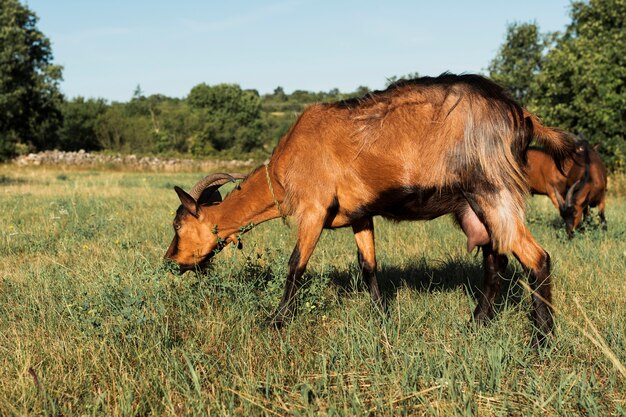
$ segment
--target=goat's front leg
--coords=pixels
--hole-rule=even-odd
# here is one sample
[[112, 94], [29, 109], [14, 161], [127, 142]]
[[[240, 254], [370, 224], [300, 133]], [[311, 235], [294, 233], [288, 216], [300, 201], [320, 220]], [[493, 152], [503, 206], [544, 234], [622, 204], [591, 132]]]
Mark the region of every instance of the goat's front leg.
[[382, 306], [383, 299], [382, 299], [377, 280], [376, 273], [377, 266], [375, 249], [373, 219], [369, 217], [359, 221], [352, 225], [353, 230], [358, 250], [358, 261], [361, 268], [362, 276], [369, 289], [372, 300], [379, 306]]
[[298, 289], [302, 284], [302, 279], [306, 266], [317, 243], [323, 227], [323, 217], [321, 220], [313, 219], [308, 222], [304, 222], [299, 225], [298, 235], [298, 239], [289, 261], [289, 269], [286, 283], [283, 295], [276, 312], [270, 322], [272, 326], [279, 328], [283, 326], [288, 317], [292, 315], [295, 302], [295, 296]]

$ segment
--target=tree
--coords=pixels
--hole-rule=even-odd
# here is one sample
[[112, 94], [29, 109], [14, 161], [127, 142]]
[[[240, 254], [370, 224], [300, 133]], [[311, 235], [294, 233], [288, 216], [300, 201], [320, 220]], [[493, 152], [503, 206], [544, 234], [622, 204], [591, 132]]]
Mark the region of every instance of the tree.
[[203, 153], [210, 152], [212, 148], [219, 151], [230, 149], [237, 151], [248, 152], [260, 146], [263, 129], [263, 121], [261, 117], [261, 100], [257, 91], [251, 90], [242, 90], [237, 84], [220, 84], [212, 86], [203, 83], [193, 87], [187, 98], [187, 102], [193, 110], [203, 113], [206, 119], [206, 124], [195, 150]]
[[150, 118], [145, 116], [133, 116], [128, 114], [127, 104], [115, 103], [108, 107], [106, 111], [98, 117], [95, 126], [98, 142], [103, 149], [126, 153], [134, 152], [143, 153], [149, 153], [153, 151], [155, 137], [152, 128]]
[[0, 0], [0, 159], [5, 159], [14, 155], [20, 145], [37, 149], [50, 148], [56, 145], [58, 127], [61, 122], [61, 113], [59, 109], [62, 98], [58, 85], [62, 77], [62, 67], [52, 64], [53, 57], [50, 42], [36, 27], [37, 19], [36, 15], [17, 0]]
[[397, 82], [401, 80], [409, 80], [419, 78], [419, 73], [417, 72], [413, 72], [402, 76], [393, 75], [389, 77], [386, 78], [386, 82], [385, 83], [386, 87], [388, 87]]
[[526, 105], [530, 98], [532, 82], [541, 69], [543, 54], [550, 36], [542, 36], [536, 23], [514, 23], [508, 26], [506, 40], [499, 50], [496, 56], [491, 62], [488, 68], [490, 77], [495, 81], [506, 87], [520, 104]]
[[284, 91], [283, 87], [279, 86], [275, 88], [273, 94], [273, 98], [277, 100], [278, 101], [286, 101], [287, 99], [287, 97]]
[[64, 102], [61, 107], [63, 115], [63, 123], [59, 131], [58, 147], [63, 150], [75, 151], [80, 149], [89, 150], [98, 150], [102, 148], [102, 143], [98, 140], [97, 133], [97, 124], [98, 120], [107, 110], [107, 103], [102, 99], [88, 99], [86, 100], [82, 97], [78, 97], [73, 100]]
[[548, 123], [579, 133], [583, 133], [590, 141], [602, 143], [600, 151], [612, 168], [624, 167], [626, 163], [626, 144], [625, 140], [626, 112], [626, 0], [592, 0], [588, 2], [574, 1], [571, 6], [572, 21], [563, 36], [558, 39], [555, 47], [547, 53], [541, 70], [534, 82], [531, 110], [535, 111]]
[[349, 96], [356, 97], [360, 97], [364, 96], [370, 92], [370, 91], [369, 87], [365, 86], [360, 86], [355, 90], [356, 91]]

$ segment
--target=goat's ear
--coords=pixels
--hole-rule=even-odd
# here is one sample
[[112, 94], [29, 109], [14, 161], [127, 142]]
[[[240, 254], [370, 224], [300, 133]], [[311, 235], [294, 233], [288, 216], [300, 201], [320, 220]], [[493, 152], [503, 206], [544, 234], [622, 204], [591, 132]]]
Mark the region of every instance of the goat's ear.
[[178, 196], [182, 205], [195, 217], [199, 216], [197, 212], [198, 207], [197, 203], [194, 198], [189, 195], [189, 194], [179, 187], [175, 185], [174, 189]]

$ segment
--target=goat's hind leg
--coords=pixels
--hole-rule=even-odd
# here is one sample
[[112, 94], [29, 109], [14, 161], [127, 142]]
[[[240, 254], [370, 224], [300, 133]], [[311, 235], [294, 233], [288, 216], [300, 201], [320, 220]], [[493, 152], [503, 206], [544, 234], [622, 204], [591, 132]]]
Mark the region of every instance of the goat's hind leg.
[[[497, 253], [503, 254], [512, 252], [523, 266], [529, 273], [529, 283], [533, 292], [532, 297], [533, 304], [532, 319], [536, 330], [534, 344], [544, 344], [548, 335], [553, 331], [553, 317], [551, 301], [550, 258], [548, 254], [534, 239], [524, 223], [523, 200], [521, 194], [517, 196], [502, 189], [494, 193], [470, 194], [466, 196], [471, 206], [488, 227], [492, 242], [492, 246]], [[485, 271], [486, 277], [494, 276], [491, 272]], [[485, 266], [489, 266], [492, 261], [487, 258]]]
[[500, 292], [502, 278], [502, 274], [505, 272], [508, 261], [507, 257], [494, 251], [490, 243], [482, 246], [484, 275], [483, 289], [478, 298], [478, 304], [473, 314], [473, 320], [480, 325], [485, 324], [493, 318], [495, 314], [494, 312], [493, 303], [496, 297]]
[[373, 220], [370, 216], [357, 222], [352, 226], [358, 250], [358, 261], [361, 268], [362, 276], [369, 289], [372, 300], [379, 306], [383, 307], [383, 299], [378, 284], [376, 273], [377, 265], [375, 251]]
[[486, 226], [471, 207], [472, 204], [478, 211], [479, 207], [470, 196], [468, 200], [469, 205], [455, 213], [456, 220], [467, 237], [467, 249], [470, 254], [477, 245], [482, 249], [483, 255], [484, 278], [482, 291], [478, 297], [478, 304], [473, 314], [473, 320], [479, 324], [485, 324], [494, 317], [493, 301], [500, 291], [501, 283], [501, 274], [505, 271], [508, 261], [506, 256], [499, 254], [493, 249]]
[[536, 331], [535, 333], [534, 344], [539, 345], [544, 345], [546, 341], [546, 337], [553, 332], [553, 318], [551, 284], [551, 264], [549, 254], [535, 241], [527, 227], [522, 223], [518, 223], [517, 228], [517, 238], [513, 243], [512, 249], [514, 254], [521, 264], [529, 273], [529, 283], [532, 290], [532, 301], [533, 303], [532, 318]]

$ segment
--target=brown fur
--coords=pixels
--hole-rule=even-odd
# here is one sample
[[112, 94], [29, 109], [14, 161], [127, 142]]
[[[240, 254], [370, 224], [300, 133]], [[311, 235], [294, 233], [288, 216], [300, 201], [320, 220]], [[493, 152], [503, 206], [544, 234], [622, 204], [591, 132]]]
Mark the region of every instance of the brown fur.
[[[298, 240], [290, 261], [286, 288], [273, 322], [279, 326], [292, 309], [294, 295], [308, 261], [323, 229], [352, 226], [359, 250], [359, 258], [374, 299], [380, 299], [375, 276], [376, 267], [372, 216], [379, 215], [396, 220], [428, 220], [447, 214], [454, 214], [468, 236], [468, 248], [479, 245], [488, 250], [484, 265], [495, 271], [506, 254], [513, 253], [532, 274], [531, 284], [541, 297], [535, 299], [535, 322], [543, 336], [552, 330], [551, 309], [541, 298], [550, 302], [549, 257], [530, 235], [524, 220], [524, 198], [528, 191], [523, 165], [527, 148], [534, 136], [557, 157], [573, 153], [575, 144], [567, 137], [555, 133], [515, 103], [501, 87], [479, 76], [445, 74], [439, 77], [402, 81], [383, 91], [333, 104], [319, 104], [307, 108], [275, 149], [268, 166], [269, 185], [265, 169], [256, 170], [221, 203], [198, 208], [198, 217], [178, 215], [177, 219], [201, 238], [184, 238], [180, 230], [166, 256], [188, 269], [195, 261], [201, 264], [211, 257], [215, 249], [243, 226], [286, 215], [291, 216], [298, 228]], [[480, 322], [490, 318], [492, 295], [480, 301], [474, 317]], [[206, 231], [216, 227], [218, 235], [206, 240]], [[182, 250], [183, 240], [201, 241]], [[499, 276], [489, 273], [490, 281], [497, 281]], [[273, 198], [279, 201], [281, 213]]]
[[[531, 193], [533, 194], [547, 195], [565, 220], [568, 233], [571, 237], [574, 230], [578, 228], [584, 213], [586, 217], [590, 207], [598, 207], [599, 214], [602, 224], [606, 228], [606, 221], [604, 216], [607, 180], [607, 171], [598, 153], [594, 147], [590, 147], [585, 141], [580, 141], [580, 148], [576, 156], [576, 161], [572, 158], [564, 158], [561, 171], [550, 155], [541, 149], [529, 149], [527, 157], [527, 175]], [[569, 203], [564, 200], [571, 189], [573, 200]]]

